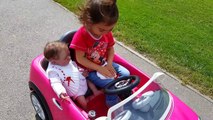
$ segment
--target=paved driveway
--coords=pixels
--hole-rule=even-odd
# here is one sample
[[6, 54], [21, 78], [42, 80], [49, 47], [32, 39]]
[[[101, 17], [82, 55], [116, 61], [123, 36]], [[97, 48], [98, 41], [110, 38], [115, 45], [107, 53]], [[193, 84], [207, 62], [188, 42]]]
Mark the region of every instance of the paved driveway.
[[38, 55], [42, 53], [44, 45], [48, 41], [59, 39], [60, 35], [71, 29], [77, 29], [79, 25], [76, 19], [72, 13], [66, 11], [56, 4], [50, 0], [0, 0], [0, 66], [0, 90], [0, 120], [30, 120], [34, 119], [35, 112], [30, 102], [28, 85], [29, 71], [30, 64], [32, 59]]

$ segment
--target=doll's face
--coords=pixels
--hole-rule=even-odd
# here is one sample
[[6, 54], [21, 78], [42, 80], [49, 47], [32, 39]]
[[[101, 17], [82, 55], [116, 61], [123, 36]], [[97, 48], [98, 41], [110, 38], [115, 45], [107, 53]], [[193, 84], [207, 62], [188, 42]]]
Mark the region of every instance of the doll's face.
[[59, 66], [64, 66], [68, 65], [71, 59], [70, 54], [70, 52], [68, 48], [66, 48], [62, 50], [59, 54], [59, 58], [57, 59], [53, 59], [50, 61], [54, 64], [61, 65]]
[[111, 25], [107, 25], [104, 23], [98, 23], [96, 24], [88, 24], [87, 26], [87, 30], [89, 30], [89, 31], [94, 37], [98, 38], [105, 34], [109, 33], [110, 32], [111, 32], [115, 25], [116, 24]]

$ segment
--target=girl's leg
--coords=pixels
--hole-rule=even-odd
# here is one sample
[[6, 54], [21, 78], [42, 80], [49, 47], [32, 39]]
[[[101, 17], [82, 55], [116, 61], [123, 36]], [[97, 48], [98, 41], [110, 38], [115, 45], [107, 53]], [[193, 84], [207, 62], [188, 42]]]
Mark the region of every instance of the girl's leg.
[[90, 72], [87, 78], [89, 80], [97, 86], [101, 88], [103, 88], [114, 79], [101, 79], [101, 78], [97, 76], [97, 72], [95, 70], [94, 72]]
[[112, 64], [114, 68], [119, 76], [120, 77], [127, 76], [131, 75], [130, 74], [129, 70], [128, 70], [124, 67], [123, 66], [113, 62], [113, 64]]
[[89, 80], [87, 80], [87, 83], [89, 87], [92, 91], [94, 95], [95, 96], [96, 96], [102, 93], [102, 91], [97, 89], [95, 85]]
[[86, 111], [87, 111], [87, 102], [84, 96], [78, 96], [76, 99], [76, 100], [81, 107]]
[[[98, 72], [90, 72], [87, 78], [88, 79], [93, 82], [93, 83], [99, 87], [103, 88], [109, 83], [114, 80], [112, 79], [100, 79], [97, 75], [96, 73]], [[116, 95], [106, 95], [106, 102], [107, 106], [111, 107], [112, 106], [119, 102], [119, 97]]]

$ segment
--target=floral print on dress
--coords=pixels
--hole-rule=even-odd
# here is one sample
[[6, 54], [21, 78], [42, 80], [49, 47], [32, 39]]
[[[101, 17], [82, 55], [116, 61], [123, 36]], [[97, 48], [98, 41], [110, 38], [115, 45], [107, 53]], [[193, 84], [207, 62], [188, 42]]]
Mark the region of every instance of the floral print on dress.
[[108, 43], [106, 42], [100, 41], [102, 42], [96, 41], [93, 45], [93, 47], [88, 49], [87, 56], [88, 59], [100, 65], [101, 65], [105, 64], [106, 60], [106, 54]]

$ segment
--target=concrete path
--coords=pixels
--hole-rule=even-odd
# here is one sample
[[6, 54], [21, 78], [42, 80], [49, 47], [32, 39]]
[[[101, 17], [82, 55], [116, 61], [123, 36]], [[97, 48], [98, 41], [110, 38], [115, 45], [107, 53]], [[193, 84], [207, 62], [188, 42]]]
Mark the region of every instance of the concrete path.
[[[59, 39], [61, 35], [67, 31], [71, 30], [75, 30], [80, 27], [76, 16], [51, 0], [1, 0], [0, 3], [0, 73], [0, 89], [1, 87], [0, 96], [0, 120], [33, 120], [34, 118], [35, 112], [30, 102], [28, 84], [30, 63], [33, 58], [42, 53], [44, 45], [48, 41]], [[203, 120], [213, 120], [213, 104], [212, 100], [204, 97], [190, 88], [185, 86], [182, 86], [180, 82], [173, 77], [166, 73], [167, 75], [166, 80], [162, 81], [162, 84], [173, 93], [177, 96], [199, 114]], [[136, 66], [148, 75], [151, 76], [154, 72], [158, 71], [162, 71], [161, 69], [142, 56], [135, 52], [118, 42], [116, 45], [116, 52], [123, 57], [128, 61]]]

